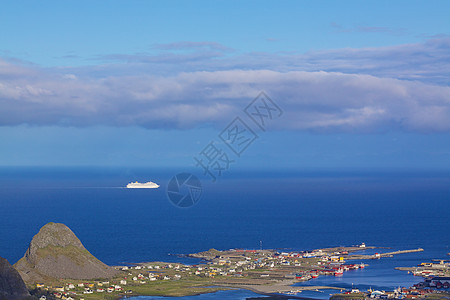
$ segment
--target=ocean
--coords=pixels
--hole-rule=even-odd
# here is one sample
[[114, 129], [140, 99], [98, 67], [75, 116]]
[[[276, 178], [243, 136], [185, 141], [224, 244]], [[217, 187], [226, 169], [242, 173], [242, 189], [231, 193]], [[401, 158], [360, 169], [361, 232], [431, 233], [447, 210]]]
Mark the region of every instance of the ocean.
[[[366, 261], [370, 266], [363, 270], [346, 272], [342, 277], [320, 277], [304, 284], [367, 288], [392, 289], [398, 286], [409, 286], [422, 280], [393, 268], [403, 266], [414, 266], [421, 262], [433, 259], [448, 259], [450, 240], [450, 172], [426, 171], [353, 170], [265, 171], [233, 171], [214, 183], [197, 173], [202, 185], [202, 198], [191, 208], [179, 208], [170, 203], [166, 194], [166, 187], [171, 177], [181, 170], [171, 169], [115, 168], [87, 168], [2, 167], [0, 171], [0, 255], [14, 263], [23, 256], [33, 235], [47, 222], [61, 222], [70, 227], [90, 252], [105, 263], [112, 265], [151, 261], [175, 261], [194, 264], [199, 261], [177, 255], [197, 252], [215, 248], [221, 250], [233, 248], [257, 249], [261, 248], [296, 250], [310, 250], [318, 248], [365, 243], [371, 246], [390, 247], [394, 250], [424, 248], [425, 252], [400, 255], [375, 261]], [[162, 186], [157, 189], [124, 189], [127, 182], [136, 181], [154, 181]], [[232, 291], [229, 299], [244, 299], [253, 293], [245, 291]], [[317, 292], [317, 298], [327, 299], [328, 294]], [[195, 299], [210, 299], [206, 295]], [[153, 296], [144, 299], [160, 299]]]

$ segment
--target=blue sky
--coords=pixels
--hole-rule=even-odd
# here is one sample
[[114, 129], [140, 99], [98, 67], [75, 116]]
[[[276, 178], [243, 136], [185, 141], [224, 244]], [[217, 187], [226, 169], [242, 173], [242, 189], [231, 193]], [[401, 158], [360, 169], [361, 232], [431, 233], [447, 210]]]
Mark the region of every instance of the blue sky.
[[450, 22], [447, 17], [450, 7], [449, 1], [108, 1], [10, 1], [2, 4], [0, 15], [0, 165], [16, 165], [187, 166], [193, 165], [193, 158], [237, 116], [243, 116], [243, 109], [263, 90], [284, 110], [283, 115], [271, 123], [266, 132], [258, 132], [259, 137], [235, 164], [237, 168], [411, 168], [450, 168]]
[[429, 37], [448, 34], [449, 23], [446, 19], [450, 6], [447, 1], [365, 1], [174, 1], [109, 1], [108, 6], [101, 1], [48, 1], [41, 3], [30, 1], [10, 1], [3, 4], [0, 13], [2, 41], [2, 52], [7, 55], [44, 65], [66, 65], [92, 64], [96, 57], [108, 54], [130, 54], [155, 51], [155, 45], [173, 43], [182, 41], [203, 42], [207, 41], [219, 43], [238, 52], [301, 52], [345, 48], [378, 47], [419, 42]]

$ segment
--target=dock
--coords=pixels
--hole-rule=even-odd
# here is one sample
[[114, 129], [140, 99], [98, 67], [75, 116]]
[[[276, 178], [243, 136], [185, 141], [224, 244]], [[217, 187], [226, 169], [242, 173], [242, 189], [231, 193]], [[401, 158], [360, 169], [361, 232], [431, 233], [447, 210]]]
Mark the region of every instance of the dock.
[[421, 252], [425, 250], [422, 248], [417, 248], [419, 249], [401, 250], [391, 252], [375, 254], [371, 255], [350, 255], [346, 258], [349, 260], [372, 259], [377, 259], [387, 257], [391, 257], [395, 255], [409, 253]]

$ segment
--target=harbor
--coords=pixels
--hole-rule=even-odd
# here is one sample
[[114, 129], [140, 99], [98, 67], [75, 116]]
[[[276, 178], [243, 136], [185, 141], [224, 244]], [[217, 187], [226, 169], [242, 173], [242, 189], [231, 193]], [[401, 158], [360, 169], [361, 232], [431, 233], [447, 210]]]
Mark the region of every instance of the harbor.
[[186, 255], [193, 258], [202, 259], [202, 263], [191, 265], [178, 263], [156, 262], [140, 263], [129, 266], [117, 266], [113, 267], [122, 274], [109, 281], [96, 281], [90, 282], [71, 280], [65, 280], [61, 282], [41, 283], [36, 284], [35, 288], [39, 291], [49, 293], [58, 298], [67, 297], [78, 299], [81, 294], [83, 299], [95, 299], [110, 294], [119, 296], [124, 295], [148, 295], [181, 296], [215, 292], [220, 290], [235, 289], [246, 289], [262, 295], [295, 295], [308, 291], [329, 290], [330, 294], [344, 292], [346, 288], [318, 284], [306, 286], [300, 286], [296, 284], [321, 277], [338, 277], [351, 270], [364, 269], [368, 264], [346, 262], [353, 252], [361, 251], [361, 249], [376, 249], [362, 244], [357, 246], [326, 248], [307, 251], [293, 251], [287, 252], [268, 249], [261, 250], [249, 249], [233, 249], [222, 251], [211, 249], [207, 251]]

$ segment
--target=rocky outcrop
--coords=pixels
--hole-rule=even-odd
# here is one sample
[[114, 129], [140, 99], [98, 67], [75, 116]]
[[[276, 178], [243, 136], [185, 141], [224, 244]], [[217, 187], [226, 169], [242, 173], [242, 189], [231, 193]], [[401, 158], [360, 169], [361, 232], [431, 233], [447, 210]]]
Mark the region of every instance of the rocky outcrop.
[[48, 223], [34, 236], [24, 256], [15, 265], [15, 267], [22, 277], [25, 282], [29, 284], [40, 282], [45, 282], [52, 279], [83, 279], [112, 278], [120, 272], [108, 266], [97, 259], [87, 250], [76, 236], [66, 225], [58, 223]]
[[13, 300], [18, 299], [26, 299], [31, 298], [29, 293], [23, 280], [20, 275], [13, 266], [11, 266], [9, 262], [4, 258], [0, 257], [0, 299], [9, 299]]

